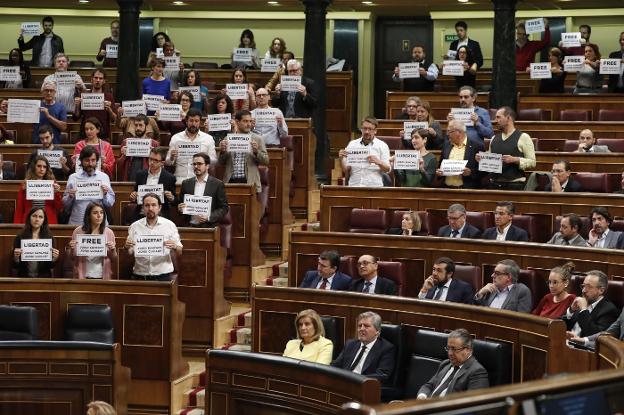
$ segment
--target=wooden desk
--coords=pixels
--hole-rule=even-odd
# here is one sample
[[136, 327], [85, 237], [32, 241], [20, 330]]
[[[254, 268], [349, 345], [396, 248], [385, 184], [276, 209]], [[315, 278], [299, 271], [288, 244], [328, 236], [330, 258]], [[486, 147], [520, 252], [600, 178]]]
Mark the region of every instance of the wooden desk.
[[285, 236], [284, 231], [284, 226], [291, 224], [294, 220], [289, 204], [291, 177], [292, 172], [288, 163], [287, 152], [286, 148], [268, 148], [269, 160], [269, 190], [268, 213], [268, 232], [262, 232], [260, 243], [265, 252], [272, 252], [281, 256]]
[[[408, 92], [386, 91], [386, 112], [385, 117], [388, 119], [394, 119], [401, 113], [407, 99], [412, 96], [417, 96], [422, 100], [428, 101], [430, 103], [432, 110], [431, 112], [436, 120], [445, 120], [452, 107], [459, 107], [459, 98], [457, 92]], [[480, 92], [475, 105], [488, 110], [489, 108], [489, 93]], [[383, 135], [379, 131], [378, 135]]]
[[546, 112], [548, 119], [556, 121], [560, 120], [560, 111], [568, 109], [583, 110], [590, 110], [590, 120], [598, 121], [599, 110], [604, 109], [621, 109], [624, 98], [624, 94], [583, 94], [579, 95], [565, 94], [523, 95], [525, 94], [519, 94], [518, 101], [518, 110], [527, 109], [540, 108]]
[[316, 137], [312, 129], [312, 123], [311, 119], [288, 119], [287, 121], [290, 135], [294, 136], [294, 165], [293, 172], [295, 185], [294, 194], [290, 202], [291, 211], [296, 218], [303, 218], [307, 219], [308, 208], [311, 204], [311, 200], [310, 191], [317, 189], [314, 164], [316, 147]]

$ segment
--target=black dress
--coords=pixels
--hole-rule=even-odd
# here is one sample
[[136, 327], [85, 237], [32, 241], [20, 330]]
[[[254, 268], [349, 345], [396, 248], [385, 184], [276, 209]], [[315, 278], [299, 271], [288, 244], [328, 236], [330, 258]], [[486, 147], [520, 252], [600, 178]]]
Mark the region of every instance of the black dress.
[[553, 73], [552, 78], [544, 79], [540, 79], [539, 93], [564, 93], [564, 87], [566, 75], [566, 71], [563, 71], [559, 73]]

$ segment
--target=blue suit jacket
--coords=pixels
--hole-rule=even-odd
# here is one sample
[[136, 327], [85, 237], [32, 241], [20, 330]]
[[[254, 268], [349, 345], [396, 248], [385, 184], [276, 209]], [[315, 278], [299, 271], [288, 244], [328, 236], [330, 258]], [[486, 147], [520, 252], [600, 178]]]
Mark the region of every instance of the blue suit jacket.
[[[348, 291], [348, 290], [352, 280], [350, 276], [339, 271], [337, 271], [334, 276], [332, 282], [330, 290]], [[307, 271], [303, 280], [300, 285], [300, 288], [316, 288], [318, 284], [322, 278], [316, 270], [310, 270], [312, 271]]]
[[[376, 379], [382, 384], [386, 383], [390, 380], [395, 364], [395, 349], [394, 345], [381, 337], [378, 337], [373, 347], [369, 352], [364, 361], [361, 374], [368, 377]], [[348, 340], [339, 356], [331, 364], [332, 366], [348, 370], [360, 349], [361, 344], [359, 340], [355, 339]]]
[[[523, 229], [516, 226], [512, 224], [506, 235], [505, 241], [519, 241], [528, 242], [529, 240], [527, 232]], [[497, 232], [496, 227], [492, 227], [487, 229], [483, 232], [482, 239], [491, 240], [496, 240]]]
[[[477, 228], [468, 223], [466, 223], [459, 238], [479, 239], [481, 235], [481, 231]], [[450, 225], [445, 225], [440, 228], [437, 236], [442, 237], [450, 237], [452, 232]]]
[[[449, 287], [445, 301], [462, 303], [467, 304], [473, 304], [474, 291], [472, 287], [467, 283], [461, 280], [453, 278]], [[433, 299], [436, 288], [435, 286], [427, 291], [425, 298], [428, 299]]]

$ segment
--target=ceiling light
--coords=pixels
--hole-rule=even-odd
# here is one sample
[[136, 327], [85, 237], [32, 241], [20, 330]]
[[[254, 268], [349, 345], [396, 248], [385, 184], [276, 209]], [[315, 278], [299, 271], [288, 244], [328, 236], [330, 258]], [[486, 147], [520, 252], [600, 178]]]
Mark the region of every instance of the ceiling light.
[[173, 5], [180, 6], [186, 5], [188, 4], [183, 1], [172, 1]]
[[466, 3], [470, 0], [458, 0], [458, 2], [462, 3]]
[[270, 1], [266, 2], [270, 5], [276, 6], [274, 5], [279, 5], [279, 2], [277, 1]]
[[89, 3], [90, 0], [78, 0], [78, 2], [84, 4]]
[[373, 5], [373, 2], [371, 1], [362, 1], [361, 3], [365, 5]]

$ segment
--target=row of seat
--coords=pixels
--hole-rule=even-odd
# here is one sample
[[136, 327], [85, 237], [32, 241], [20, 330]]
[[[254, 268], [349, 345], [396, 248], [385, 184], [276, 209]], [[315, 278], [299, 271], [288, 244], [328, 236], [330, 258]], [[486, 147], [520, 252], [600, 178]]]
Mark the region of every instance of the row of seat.
[[[592, 110], [588, 109], [568, 109], [560, 111], [559, 118], [562, 121], [590, 121], [593, 119], [592, 114]], [[517, 118], [520, 121], [549, 121], [550, 119], [547, 112], [540, 108], [533, 108], [529, 109], [518, 109]], [[598, 115], [598, 121], [624, 121], [624, 110], [600, 109]], [[489, 114], [491, 119], [494, 119], [496, 114], [497, 109], [489, 108]]]

